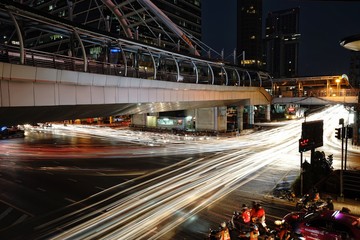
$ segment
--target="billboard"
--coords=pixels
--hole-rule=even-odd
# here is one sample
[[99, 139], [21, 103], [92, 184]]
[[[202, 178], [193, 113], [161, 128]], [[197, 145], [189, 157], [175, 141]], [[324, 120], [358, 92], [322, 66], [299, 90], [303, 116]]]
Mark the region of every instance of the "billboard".
[[306, 122], [302, 123], [302, 135], [300, 140], [299, 141], [299, 152], [303, 152], [323, 146], [323, 120], [316, 120], [318, 121], [314, 121]]

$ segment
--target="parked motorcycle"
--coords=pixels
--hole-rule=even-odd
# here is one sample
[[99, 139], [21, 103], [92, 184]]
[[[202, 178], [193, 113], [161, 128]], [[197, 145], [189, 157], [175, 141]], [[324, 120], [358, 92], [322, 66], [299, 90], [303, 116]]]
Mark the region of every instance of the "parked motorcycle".
[[307, 209], [309, 206], [310, 199], [310, 195], [308, 194], [303, 195], [297, 202], [296, 205], [296, 209], [298, 210]]
[[295, 195], [290, 189], [286, 188], [282, 189], [284, 188], [278, 188], [273, 191], [273, 195], [278, 198], [287, 200], [293, 202], [295, 201]]

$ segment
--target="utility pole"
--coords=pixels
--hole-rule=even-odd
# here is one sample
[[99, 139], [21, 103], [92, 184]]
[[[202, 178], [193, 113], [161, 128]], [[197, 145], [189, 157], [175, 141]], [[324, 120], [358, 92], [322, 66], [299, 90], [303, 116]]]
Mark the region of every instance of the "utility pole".
[[300, 155], [300, 195], [303, 196], [303, 152], [301, 152]]
[[349, 127], [347, 124], [346, 129], [344, 127], [345, 133], [345, 152], [344, 165], [344, 169], [346, 172], [347, 168], [347, 154], [348, 138], [348, 131]]
[[341, 133], [340, 135], [342, 143], [341, 144], [341, 161], [340, 178], [340, 195], [338, 201], [344, 202], [343, 187], [343, 178], [344, 160], [344, 137], [345, 133], [344, 124], [344, 120], [342, 117], [340, 120], [339, 118], [339, 123], [341, 126]]

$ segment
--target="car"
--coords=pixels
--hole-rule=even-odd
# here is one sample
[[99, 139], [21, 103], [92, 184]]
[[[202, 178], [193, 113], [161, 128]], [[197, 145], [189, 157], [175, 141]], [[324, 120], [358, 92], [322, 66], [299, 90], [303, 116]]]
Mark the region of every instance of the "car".
[[294, 212], [288, 214], [282, 219], [292, 227], [292, 232], [298, 239], [311, 240], [356, 240], [360, 239], [360, 218], [352, 215], [348, 213], [336, 210], [320, 210], [322, 211], [308, 212]]
[[0, 129], [0, 139], [15, 138], [21, 138], [25, 137], [25, 135], [24, 130], [21, 129], [16, 126], [9, 127], [5, 126], [1, 126]]

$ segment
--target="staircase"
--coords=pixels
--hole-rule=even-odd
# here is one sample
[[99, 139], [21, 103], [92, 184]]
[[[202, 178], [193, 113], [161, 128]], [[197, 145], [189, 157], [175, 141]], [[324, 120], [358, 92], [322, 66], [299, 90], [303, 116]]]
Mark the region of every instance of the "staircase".
[[343, 174], [343, 186], [344, 194], [347, 198], [351, 198], [360, 199], [360, 171], [344, 171]]

